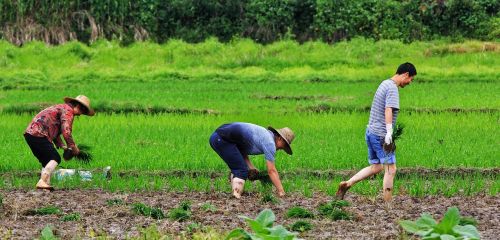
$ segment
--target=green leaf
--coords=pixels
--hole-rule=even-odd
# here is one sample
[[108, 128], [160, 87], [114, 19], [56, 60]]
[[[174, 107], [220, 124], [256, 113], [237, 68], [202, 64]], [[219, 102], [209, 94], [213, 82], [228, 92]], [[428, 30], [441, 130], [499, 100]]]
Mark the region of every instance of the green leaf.
[[431, 235], [423, 237], [422, 239], [425, 240], [439, 240], [440, 238], [440, 234], [436, 233], [431, 233]]
[[275, 216], [271, 209], [265, 209], [259, 213], [255, 220], [259, 222], [265, 227], [272, 227], [273, 224], [275, 220]]
[[453, 227], [457, 225], [459, 223], [460, 219], [459, 211], [457, 207], [450, 207], [439, 224], [435, 227], [438, 233], [447, 234], [452, 234], [453, 232]]
[[458, 225], [453, 228], [453, 232], [463, 237], [467, 237], [469, 239], [480, 239], [480, 236], [478, 231], [476, 227], [472, 225], [466, 225], [464, 226]]
[[267, 227], [263, 226], [261, 222], [251, 219], [246, 219], [246, 220], [250, 226], [251, 229], [256, 233], [262, 233], [267, 234], [270, 232], [265, 228]]
[[436, 226], [437, 224], [437, 223], [430, 214], [426, 213], [423, 213], [419, 219], [417, 219], [416, 224], [421, 228], [432, 228]]
[[279, 225], [272, 228], [268, 228], [269, 231], [271, 236], [277, 236], [283, 238], [289, 237], [290, 236], [294, 236], [298, 234], [294, 233], [293, 233], [284, 228], [282, 225]]
[[454, 236], [446, 234], [442, 234], [444, 235], [440, 235], [440, 239], [443, 240], [454, 240], [458, 239]]
[[55, 240], [57, 239], [53, 233], [52, 227], [49, 225], [48, 225], [42, 230], [41, 235], [41, 240]]
[[251, 239], [251, 237], [249, 233], [240, 228], [239, 228], [232, 231], [226, 236], [225, 240], [234, 239], [243, 239], [248, 240], [246, 239]]
[[402, 220], [404, 221], [400, 221], [399, 223], [403, 229], [410, 233], [416, 234], [420, 229], [418, 225], [415, 222], [407, 220]]

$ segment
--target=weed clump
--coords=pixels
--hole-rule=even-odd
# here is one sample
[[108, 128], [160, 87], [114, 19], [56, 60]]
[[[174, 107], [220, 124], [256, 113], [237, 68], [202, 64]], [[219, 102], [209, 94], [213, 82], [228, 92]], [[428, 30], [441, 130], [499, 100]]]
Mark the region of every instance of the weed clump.
[[303, 232], [311, 230], [313, 226], [312, 224], [306, 221], [297, 221], [290, 226], [290, 230], [299, 232]]
[[135, 213], [138, 214], [156, 219], [163, 219], [165, 218], [165, 214], [163, 212], [160, 208], [154, 208], [146, 205], [142, 203], [134, 203], [132, 208]]
[[289, 209], [286, 214], [288, 218], [313, 218], [314, 216], [314, 214], [307, 210], [301, 207], [296, 206]]

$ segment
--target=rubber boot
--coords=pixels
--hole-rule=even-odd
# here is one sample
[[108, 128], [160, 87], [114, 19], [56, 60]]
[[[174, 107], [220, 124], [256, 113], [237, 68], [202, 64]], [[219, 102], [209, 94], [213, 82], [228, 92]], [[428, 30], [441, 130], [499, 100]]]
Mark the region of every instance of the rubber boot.
[[41, 177], [36, 186], [37, 189], [50, 190], [50, 191], [54, 190], [54, 188], [50, 186], [50, 181], [52, 172], [54, 171], [58, 164], [55, 160], [51, 160], [43, 169], [41, 175]]
[[233, 196], [238, 199], [240, 199], [243, 192], [245, 180], [235, 177], [233, 178], [232, 179], [232, 183], [231, 181], [232, 186]]

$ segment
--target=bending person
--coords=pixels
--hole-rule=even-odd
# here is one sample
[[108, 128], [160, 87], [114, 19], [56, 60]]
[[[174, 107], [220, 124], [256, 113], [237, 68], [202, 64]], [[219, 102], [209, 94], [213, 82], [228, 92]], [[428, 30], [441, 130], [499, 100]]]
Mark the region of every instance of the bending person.
[[274, 129], [273, 127], [265, 128], [251, 123], [235, 122], [220, 126], [211, 136], [209, 141], [211, 146], [217, 154], [221, 157], [231, 170], [231, 179], [232, 193], [234, 197], [240, 198], [244, 188], [245, 180], [248, 178], [249, 170], [257, 171], [247, 155], [255, 155], [264, 154], [266, 161], [267, 170], [270, 178], [275, 187], [280, 197], [285, 195], [278, 172], [275, 166], [275, 158], [276, 150], [282, 149], [291, 156], [292, 152], [290, 145], [295, 137], [293, 131], [289, 128]]
[[[60, 104], [49, 107], [43, 110], [35, 116], [25, 131], [24, 135], [25, 139], [33, 154], [38, 160], [42, 166], [41, 178], [36, 185], [36, 189], [54, 190], [50, 185], [50, 178], [57, 165], [61, 162], [61, 158], [55, 148], [54, 144], [59, 148], [71, 148], [73, 155], [79, 155], [79, 150], [72, 137], [72, 127], [74, 116], [78, 116], [82, 114], [92, 116], [96, 113], [90, 106], [90, 101], [86, 96], [80, 95], [75, 98], [64, 97], [65, 104]], [[60, 137], [61, 133], [66, 141], [66, 147], [63, 143]]]

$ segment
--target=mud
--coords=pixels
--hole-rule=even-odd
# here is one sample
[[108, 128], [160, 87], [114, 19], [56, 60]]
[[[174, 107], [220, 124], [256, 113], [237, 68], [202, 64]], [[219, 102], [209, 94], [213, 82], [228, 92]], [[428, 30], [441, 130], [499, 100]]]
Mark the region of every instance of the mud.
[[[462, 167], [452, 168], [423, 168], [414, 167], [410, 168], [398, 168], [398, 178], [409, 178], [417, 176], [424, 178], [438, 178], [444, 176], [451, 176], [463, 178], [480, 175], [484, 177], [490, 177], [497, 178], [500, 174], [500, 168], [466, 168]], [[154, 170], [150, 171], [144, 170], [117, 170], [112, 172], [114, 176], [127, 177], [137, 177], [141, 176], [162, 177], [208, 177], [212, 179], [228, 176], [227, 172], [203, 170]], [[306, 178], [313, 178], [330, 179], [338, 177], [346, 178], [356, 174], [358, 170], [311, 170], [295, 169], [292, 171], [284, 171], [280, 172], [280, 176], [288, 178], [293, 178], [297, 177]], [[30, 170], [31, 171], [12, 171], [0, 173], [0, 176], [5, 179], [13, 178], [38, 177], [40, 173], [38, 170], [34, 171]], [[103, 169], [99, 168], [100, 169], [88, 169], [98, 174], [102, 173]], [[140, 144], [148, 144], [146, 143], [137, 143]]]
[[[0, 214], [0, 238], [9, 237], [15, 239], [32, 239], [40, 236], [40, 231], [48, 224], [55, 226], [57, 236], [63, 239], [82, 238], [89, 238], [93, 235], [104, 235], [118, 239], [137, 236], [142, 228], [155, 224], [161, 232], [176, 235], [186, 231], [190, 223], [200, 223], [205, 226], [210, 226], [220, 232], [226, 232], [238, 227], [245, 227], [244, 221], [237, 217], [243, 215], [254, 217], [265, 208], [271, 208], [277, 216], [277, 223], [288, 226], [297, 220], [285, 218], [286, 211], [293, 206], [301, 206], [315, 212], [319, 205], [332, 199], [332, 197], [316, 194], [309, 198], [298, 195], [292, 195], [282, 198], [278, 204], [261, 203], [258, 193], [245, 194], [241, 200], [230, 198], [230, 194], [217, 192], [211, 193], [185, 192], [181, 193], [161, 192], [112, 193], [99, 190], [61, 190], [50, 193], [46, 192], [17, 190], [9, 191], [1, 190], [3, 201]], [[403, 233], [397, 222], [403, 219], [415, 220], [424, 212], [429, 212], [436, 218], [440, 218], [449, 206], [458, 206], [462, 215], [476, 218], [479, 222], [478, 229], [483, 239], [497, 239], [500, 228], [500, 196], [453, 197], [449, 198], [440, 196], [420, 198], [405, 196], [395, 196], [392, 204], [388, 205], [383, 202], [380, 197], [372, 198], [347, 193], [346, 200], [351, 201], [351, 206], [345, 209], [354, 214], [355, 220], [332, 221], [321, 217], [309, 220], [313, 225], [313, 229], [299, 236], [306, 239], [399, 239]], [[192, 201], [192, 218], [184, 222], [176, 222], [168, 219], [158, 220], [134, 214], [131, 210], [131, 204], [141, 202], [161, 209], [166, 213], [184, 200]], [[62, 209], [65, 214], [76, 212], [80, 213], [82, 220], [74, 222], [61, 222], [61, 215], [33, 216], [26, 214], [27, 210], [53, 205]], [[201, 206], [208, 202], [218, 209], [214, 212], [205, 212]], [[108, 206], [106, 202], [113, 199], [123, 199], [124, 205]]]

